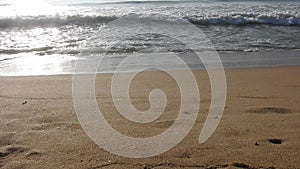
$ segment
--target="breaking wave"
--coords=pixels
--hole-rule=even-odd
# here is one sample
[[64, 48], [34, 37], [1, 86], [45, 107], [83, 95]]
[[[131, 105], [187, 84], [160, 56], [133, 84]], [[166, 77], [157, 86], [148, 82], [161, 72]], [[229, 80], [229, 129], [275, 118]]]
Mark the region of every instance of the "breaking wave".
[[[300, 16], [287, 14], [267, 15], [243, 14], [230, 14], [232, 15], [206, 17], [196, 16], [188, 16], [182, 18], [188, 20], [194, 24], [201, 25], [237, 25], [241, 26], [246, 25], [258, 25], [256, 24], [265, 25], [292, 26], [300, 26]], [[0, 28], [4, 29], [9, 28], [39, 27], [55, 27], [67, 25], [87, 25], [85, 26], [94, 25], [111, 22], [119, 17], [115, 16], [82, 16], [77, 15], [73, 16], [68, 16], [64, 17], [56, 16], [49, 17], [44, 16], [32, 17], [28, 18], [24, 17], [8, 18], [0, 19]]]

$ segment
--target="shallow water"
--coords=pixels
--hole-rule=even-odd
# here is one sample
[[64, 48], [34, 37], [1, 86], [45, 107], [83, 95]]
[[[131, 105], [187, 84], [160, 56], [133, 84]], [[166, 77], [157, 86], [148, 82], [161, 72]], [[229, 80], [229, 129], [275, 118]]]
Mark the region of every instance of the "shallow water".
[[[292, 1], [267, 0], [261, 1], [233, 0], [218, 0], [164, 1], [108, 1], [78, 0], [60, 1], [50, 0], [46, 1], [34, 0], [34, 3], [26, 4], [26, 1], [14, 1], [14, 3], [8, 0], [0, 2], [0, 60], [1, 76], [10, 72], [24, 72], [23, 74], [28, 74], [24, 67], [29, 67], [39, 74], [43, 74], [41, 69], [46, 69], [47, 74], [70, 72], [72, 65], [76, 60], [87, 59], [79, 53], [84, 49], [101, 53], [109, 49], [113, 55], [109, 59], [111, 63], [116, 63], [128, 53], [133, 53], [145, 49], [157, 52], [189, 52], [188, 45], [195, 45], [199, 51], [212, 50], [209, 40], [217, 51], [239, 52], [244, 51], [250, 52], [257, 51], [292, 50], [300, 50], [300, 1], [296, 0]], [[162, 23], [169, 22], [176, 22], [181, 19], [191, 22], [205, 34], [207, 38], [203, 38], [191, 33], [187, 30], [172, 30], [174, 33], [189, 39], [188, 44], [182, 44], [171, 38], [162, 36], [158, 34], [140, 34], [133, 37], [126, 37], [126, 32], [142, 30], [143, 25], [134, 29], [117, 32], [113, 28], [107, 29], [106, 25], [132, 13], [139, 18], [154, 18]], [[17, 66], [23, 68], [18, 71], [14, 70]], [[291, 59], [285, 56], [279, 60]], [[49, 65], [46, 68], [40, 65]], [[106, 34], [100, 33], [105, 30]], [[58, 66], [61, 62], [65, 64]]]

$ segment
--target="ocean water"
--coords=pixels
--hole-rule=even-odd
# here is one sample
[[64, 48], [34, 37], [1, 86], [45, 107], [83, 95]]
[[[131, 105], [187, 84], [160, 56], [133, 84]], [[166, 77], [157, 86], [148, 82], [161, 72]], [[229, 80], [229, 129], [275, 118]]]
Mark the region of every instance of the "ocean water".
[[[154, 18], [163, 22], [175, 22], [182, 19], [190, 22], [201, 30], [217, 51], [227, 51], [232, 52], [247, 51], [245, 52], [284, 50], [300, 50], [300, 0], [265, 0], [261, 1], [245, 0], [157, 0], [153, 1], [107, 0], [31, 0], [27, 1], [19, 0], [0, 0], [0, 75], [29, 74], [52, 74], [67, 70], [71, 72], [75, 60], [84, 59], [80, 53], [83, 48], [92, 51], [102, 52], [109, 49], [112, 54], [111, 59], [119, 59], [126, 54], [146, 49], [158, 51], [188, 52], [189, 50], [186, 45], [165, 37], [152, 34], [145, 34], [125, 39], [119, 45], [110, 46], [125, 36], [123, 32], [116, 32], [112, 29], [103, 38], [103, 34], [99, 37], [99, 32], [108, 24], [125, 16], [134, 15], [140, 18]], [[210, 46], [196, 36], [190, 34], [187, 30], [186, 35], [190, 40], [190, 45], [198, 45], [199, 50], [209, 50]], [[143, 28], [137, 28], [135, 31]]]

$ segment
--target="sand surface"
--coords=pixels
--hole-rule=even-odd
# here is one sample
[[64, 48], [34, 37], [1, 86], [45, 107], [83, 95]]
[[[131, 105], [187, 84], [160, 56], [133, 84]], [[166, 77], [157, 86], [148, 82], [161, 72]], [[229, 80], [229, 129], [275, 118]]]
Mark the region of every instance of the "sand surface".
[[[201, 106], [196, 124], [185, 139], [176, 147], [165, 153], [155, 157], [144, 159], [133, 159], [117, 156], [105, 151], [97, 145], [86, 135], [77, 119], [72, 100], [72, 75], [31, 77], [0, 77], [0, 167], [5, 168], [158, 168], [243, 168], [300, 168], [300, 162], [300, 103], [300, 67], [278, 67], [276, 68], [226, 69], [228, 94], [224, 115], [219, 126], [212, 137], [203, 144], [198, 144], [198, 137], [210, 105], [210, 88], [206, 71], [195, 71], [201, 93]], [[145, 72], [137, 76], [130, 87], [131, 100], [138, 110], [145, 110], [149, 108], [148, 96], [151, 89], [160, 88], [165, 91], [168, 101], [165, 113], [157, 120], [151, 123], [143, 125], [131, 122], [125, 119], [118, 113], [113, 105], [110, 90], [111, 74], [98, 74], [96, 84], [96, 94], [98, 102], [107, 120], [116, 130], [133, 137], [149, 137], [161, 133], [172, 124], [178, 112], [180, 103], [180, 95], [175, 81], [163, 72]]]

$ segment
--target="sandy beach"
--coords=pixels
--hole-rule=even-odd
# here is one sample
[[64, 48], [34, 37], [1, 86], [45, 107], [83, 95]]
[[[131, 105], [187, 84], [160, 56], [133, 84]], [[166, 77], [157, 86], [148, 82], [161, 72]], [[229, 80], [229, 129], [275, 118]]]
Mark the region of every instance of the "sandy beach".
[[[293, 67], [254, 68], [240, 69], [226, 69], [228, 88], [227, 100], [224, 114], [219, 126], [211, 138], [203, 144], [198, 144], [198, 137], [210, 105], [210, 87], [206, 71], [194, 71], [201, 93], [201, 106], [196, 124], [185, 139], [176, 147], [165, 153], [155, 157], [143, 159], [133, 159], [116, 156], [107, 152], [94, 143], [85, 133], [77, 119], [72, 100], [72, 75], [39, 76], [25, 77], [0, 77], [0, 167], [5, 168], [139, 168], [182, 168], [186, 169], [191, 168], [298, 168], [300, 164], [299, 158], [300, 154], [300, 126], [299, 122], [300, 114], [300, 80], [299, 76], [300, 67]], [[165, 113], [157, 120], [151, 123], [142, 125], [128, 121], [119, 114], [113, 104], [110, 92], [110, 85], [112, 74], [98, 74], [96, 82], [96, 96], [99, 104], [107, 120], [113, 128], [129, 136], [136, 137], [149, 137], [165, 131], [173, 122], [179, 109], [180, 101], [180, 95], [175, 81], [163, 72], [145, 72], [138, 75], [130, 86], [131, 102], [140, 110], [145, 110], [149, 108], [148, 96], [150, 91], [156, 88], [161, 88], [166, 94], [168, 101]]]

